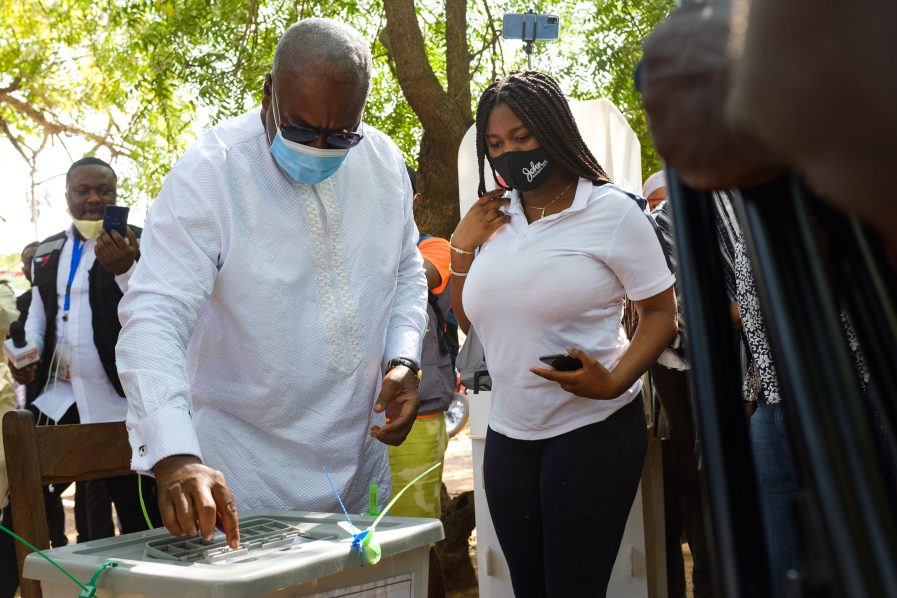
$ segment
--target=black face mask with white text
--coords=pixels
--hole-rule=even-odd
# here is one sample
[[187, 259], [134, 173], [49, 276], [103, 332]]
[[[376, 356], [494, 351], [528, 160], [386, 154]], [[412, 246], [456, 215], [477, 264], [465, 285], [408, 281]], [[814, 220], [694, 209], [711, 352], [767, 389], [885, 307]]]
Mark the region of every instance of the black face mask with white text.
[[553, 165], [544, 149], [537, 148], [529, 151], [514, 151], [506, 152], [495, 158], [489, 158], [490, 163], [495, 170], [507, 184], [511, 188], [526, 192], [536, 189], [544, 183], [550, 175]]

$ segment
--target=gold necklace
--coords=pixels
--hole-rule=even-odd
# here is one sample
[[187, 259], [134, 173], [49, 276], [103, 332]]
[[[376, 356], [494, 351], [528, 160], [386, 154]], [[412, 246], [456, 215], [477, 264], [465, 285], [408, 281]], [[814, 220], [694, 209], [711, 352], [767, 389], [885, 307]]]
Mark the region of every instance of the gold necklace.
[[524, 209], [540, 210], [540, 214], [538, 219], [542, 219], [544, 216], [546, 210], [563, 196], [569, 189], [572, 185], [575, 180], [569, 183], [558, 195], [547, 204], [542, 207], [528, 206], [524, 205]]

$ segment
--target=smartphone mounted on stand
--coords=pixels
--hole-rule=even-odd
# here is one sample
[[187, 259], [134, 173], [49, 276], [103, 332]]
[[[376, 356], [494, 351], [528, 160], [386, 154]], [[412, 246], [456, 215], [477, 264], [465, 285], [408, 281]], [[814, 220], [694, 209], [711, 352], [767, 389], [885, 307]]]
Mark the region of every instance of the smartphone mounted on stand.
[[502, 37], [506, 39], [520, 40], [526, 42], [557, 40], [559, 35], [559, 19], [558, 15], [538, 14], [531, 11], [525, 13], [507, 13], [503, 14]]
[[503, 14], [502, 33], [503, 39], [514, 40], [520, 40], [524, 42], [524, 50], [527, 56], [527, 69], [532, 71], [532, 55], [534, 43], [538, 41], [550, 41], [557, 40], [559, 36], [559, 19], [558, 15], [538, 14], [531, 10], [525, 13], [507, 13]]

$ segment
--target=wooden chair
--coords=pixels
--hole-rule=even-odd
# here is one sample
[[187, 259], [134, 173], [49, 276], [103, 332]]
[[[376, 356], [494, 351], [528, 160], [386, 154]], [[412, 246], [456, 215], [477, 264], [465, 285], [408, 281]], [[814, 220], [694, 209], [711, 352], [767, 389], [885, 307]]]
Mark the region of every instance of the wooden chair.
[[[32, 412], [25, 410], [7, 412], [3, 417], [2, 426], [10, 490], [10, 499], [15, 532], [41, 550], [49, 548], [49, 535], [42, 486], [131, 474], [130, 461], [131, 451], [124, 422], [76, 425], [36, 426]], [[42, 594], [39, 582], [22, 577], [25, 557], [32, 550], [17, 542], [16, 551], [22, 598], [41, 598]]]

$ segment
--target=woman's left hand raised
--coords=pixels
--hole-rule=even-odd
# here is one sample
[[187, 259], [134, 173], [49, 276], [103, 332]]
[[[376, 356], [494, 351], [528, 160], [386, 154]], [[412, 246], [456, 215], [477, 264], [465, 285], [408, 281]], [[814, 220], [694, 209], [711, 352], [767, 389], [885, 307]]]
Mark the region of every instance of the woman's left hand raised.
[[543, 378], [558, 383], [563, 390], [580, 397], [601, 400], [613, 399], [623, 392], [619, 387], [619, 383], [614, 374], [584, 351], [573, 347], [567, 347], [566, 351], [570, 355], [580, 360], [583, 364], [583, 368], [572, 371], [564, 371], [540, 368], [530, 368], [531, 372]]

